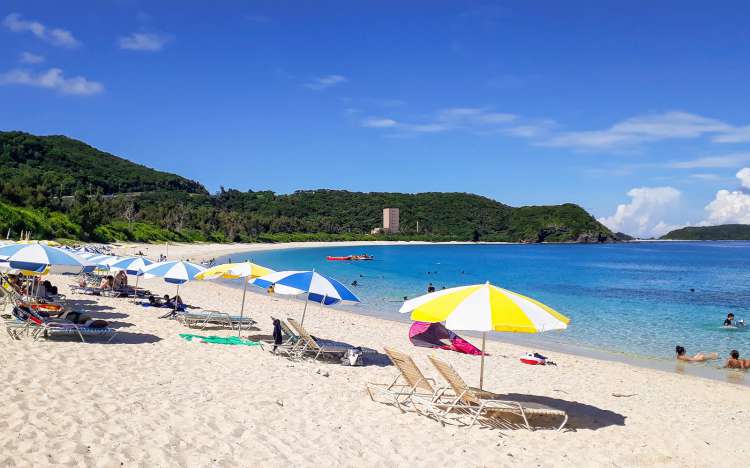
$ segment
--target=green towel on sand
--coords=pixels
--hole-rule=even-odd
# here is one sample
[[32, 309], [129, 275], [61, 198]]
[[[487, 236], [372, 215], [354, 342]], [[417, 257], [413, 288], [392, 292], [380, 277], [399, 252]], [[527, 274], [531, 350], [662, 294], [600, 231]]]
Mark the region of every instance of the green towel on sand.
[[227, 337], [211, 336], [205, 336], [190, 334], [180, 334], [179, 336], [188, 341], [192, 341], [194, 337], [200, 341], [200, 342], [205, 343], [232, 345], [256, 346], [260, 343], [243, 339], [236, 336]]

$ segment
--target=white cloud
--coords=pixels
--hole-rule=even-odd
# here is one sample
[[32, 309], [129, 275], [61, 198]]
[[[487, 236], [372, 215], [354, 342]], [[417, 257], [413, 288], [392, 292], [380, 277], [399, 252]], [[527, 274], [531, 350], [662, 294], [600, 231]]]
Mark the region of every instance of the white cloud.
[[[709, 225], [734, 224], [750, 224], [750, 195], [742, 190], [738, 190], [732, 191], [723, 189], [717, 192], [714, 199], [705, 208], [708, 217], [699, 224], [704, 226]], [[750, 188], [750, 168], [746, 167], [739, 170], [735, 175], [744, 189]]]
[[28, 52], [22, 52], [20, 55], [19, 62], [27, 64], [37, 64], [41, 63], [45, 61], [45, 56], [38, 55]]
[[398, 122], [394, 120], [385, 118], [386, 119], [380, 118], [367, 118], [361, 122], [363, 127], [372, 128], [387, 128], [394, 127], [398, 126]]
[[37, 21], [23, 19], [21, 14], [17, 13], [12, 13], [3, 18], [2, 25], [10, 31], [19, 33], [28, 32], [40, 39], [57, 46], [72, 48], [79, 46], [80, 42], [73, 35], [70, 31], [58, 28], [49, 28], [43, 24]]
[[740, 191], [719, 190], [716, 195], [714, 200], [704, 208], [708, 213], [708, 217], [699, 225], [743, 224], [750, 224], [750, 195]]
[[621, 232], [640, 237], [657, 237], [681, 226], [666, 223], [663, 219], [673, 213], [679, 204], [681, 197], [681, 192], [673, 187], [667, 186], [663, 187], [643, 187], [631, 189], [627, 194], [632, 200], [628, 203], [618, 205], [615, 212], [612, 216], [597, 219], [615, 232]]
[[306, 87], [318, 91], [327, 89], [338, 85], [347, 82], [348, 80], [345, 76], [339, 75], [334, 74], [316, 78], [312, 81], [303, 85]]
[[478, 131], [485, 131], [505, 128], [519, 118], [516, 114], [492, 112], [484, 108], [456, 107], [441, 109], [434, 113], [432, 117], [422, 122], [404, 122], [384, 117], [372, 117], [363, 121], [362, 126], [370, 128], [387, 128], [397, 130], [402, 133], [436, 133], [455, 130]]
[[750, 161], [750, 153], [733, 153], [725, 155], [704, 157], [692, 160], [671, 162], [665, 166], [669, 168], [682, 169], [711, 168], [728, 168], [735, 167], [746, 162]]
[[145, 51], [153, 52], [162, 50], [165, 44], [171, 41], [173, 37], [168, 35], [140, 32], [135, 32], [127, 36], [120, 37], [118, 41], [119, 47], [126, 50]]
[[696, 138], [707, 134], [724, 133], [732, 131], [732, 126], [718, 120], [684, 112], [673, 111], [659, 114], [646, 115], [633, 117], [612, 125], [609, 129], [591, 131], [569, 132], [562, 133], [546, 141], [540, 142], [541, 146], [564, 147], [586, 150], [602, 150], [629, 147], [643, 143], [671, 139], [685, 139]]
[[690, 174], [689, 177], [696, 179], [713, 181], [722, 179], [722, 177], [717, 174], [709, 173], [693, 173], [695, 174]]
[[70, 77], [65, 77], [62, 70], [57, 68], [52, 68], [44, 72], [38, 74], [34, 74], [26, 70], [16, 69], [0, 74], [0, 85], [23, 85], [57, 90], [59, 93], [74, 95], [92, 95], [101, 92], [104, 88], [102, 84], [98, 82], [89, 80], [82, 76]]
[[747, 126], [737, 127], [730, 131], [724, 134], [718, 135], [712, 140], [719, 143], [745, 143], [750, 142], [750, 125]]
[[740, 180], [742, 187], [750, 189], [750, 168], [746, 167], [741, 169], [736, 173], [736, 177]]

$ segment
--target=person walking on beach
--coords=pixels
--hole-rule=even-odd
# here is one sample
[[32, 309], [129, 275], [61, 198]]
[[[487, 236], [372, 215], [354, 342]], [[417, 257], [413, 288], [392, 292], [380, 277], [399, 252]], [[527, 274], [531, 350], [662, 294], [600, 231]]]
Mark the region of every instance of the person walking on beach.
[[435, 292], [435, 288], [432, 283], [429, 283], [428, 287], [427, 288], [427, 293], [431, 293]]
[[703, 362], [718, 359], [718, 353], [698, 353], [693, 356], [689, 356], [686, 354], [686, 350], [682, 345], [677, 345], [675, 349], [677, 356], [677, 360], [685, 361], [690, 362]]
[[723, 368], [740, 369], [750, 369], [750, 359], [741, 359], [738, 350], [732, 350], [728, 359]]

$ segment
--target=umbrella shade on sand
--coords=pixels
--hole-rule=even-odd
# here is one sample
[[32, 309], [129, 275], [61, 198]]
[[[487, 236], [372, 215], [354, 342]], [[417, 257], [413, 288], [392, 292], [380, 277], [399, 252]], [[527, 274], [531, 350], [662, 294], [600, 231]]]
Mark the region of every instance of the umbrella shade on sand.
[[243, 292], [240, 316], [241, 320], [238, 329], [238, 337], [241, 333], [242, 321], [244, 317], [244, 310], [247, 287], [250, 280], [273, 273], [274, 271], [266, 267], [250, 262], [243, 262], [239, 263], [229, 263], [215, 266], [204, 271], [195, 276], [197, 280], [209, 280], [221, 278], [228, 279], [243, 279]]
[[491, 331], [521, 333], [538, 333], [566, 328], [570, 320], [555, 310], [535, 300], [517, 293], [492, 285], [488, 282], [480, 285], [462, 286], [430, 293], [404, 302], [400, 309], [400, 313], [411, 313], [411, 320], [426, 322], [445, 322], [447, 328], [454, 330], [475, 331], [482, 332], [482, 353], [480, 375], [480, 390], [483, 385], [484, 356], [486, 333]]
[[305, 305], [300, 323], [303, 325], [308, 301], [316, 302], [325, 305], [330, 305], [340, 303], [360, 303], [359, 298], [341, 283], [334, 279], [313, 271], [280, 271], [255, 279], [254, 284], [261, 287], [268, 287], [273, 285], [275, 293], [286, 295], [298, 295], [305, 294]]

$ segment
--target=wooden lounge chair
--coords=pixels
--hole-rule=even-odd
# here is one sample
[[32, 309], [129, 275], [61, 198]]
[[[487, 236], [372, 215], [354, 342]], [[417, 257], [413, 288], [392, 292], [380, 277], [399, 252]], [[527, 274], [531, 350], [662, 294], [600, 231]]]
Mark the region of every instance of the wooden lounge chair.
[[557, 429], [561, 430], [567, 422], [568, 416], [565, 411], [534, 402], [509, 400], [505, 396], [485, 391], [468, 386], [451, 365], [433, 355], [428, 357], [437, 370], [452, 388], [455, 395], [453, 402], [444, 408], [447, 414], [455, 408], [463, 410], [469, 410], [472, 417], [470, 428], [480, 419], [490, 421], [494, 419], [501, 419], [504, 415], [511, 414], [520, 416], [523, 420], [527, 429], [532, 430], [528, 420], [528, 416], [539, 415], [563, 417], [563, 421]]
[[408, 355], [391, 348], [385, 346], [384, 351], [399, 372], [390, 384], [367, 383], [367, 390], [372, 400], [377, 401], [374, 396], [374, 392], [382, 394], [389, 398], [394, 406], [406, 413], [405, 406], [409, 403], [417, 412], [422, 413], [420, 406], [427, 407], [427, 411], [435, 416], [435, 404], [442, 396], [447, 388], [436, 388], [434, 380], [425, 376], [412, 358]]
[[316, 360], [321, 356], [325, 356], [342, 357], [347, 350], [355, 348], [350, 345], [322, 340], [317, 339], [310, 335], [305, 328], [294, 319], [288, 318], [287, 321], [296, 332], [299, 338], [295, 346], [289, 351], [289, 357], [293, 359], [298, 359], [302, 358], [306, 355], [314, 355], [313, 359]]

